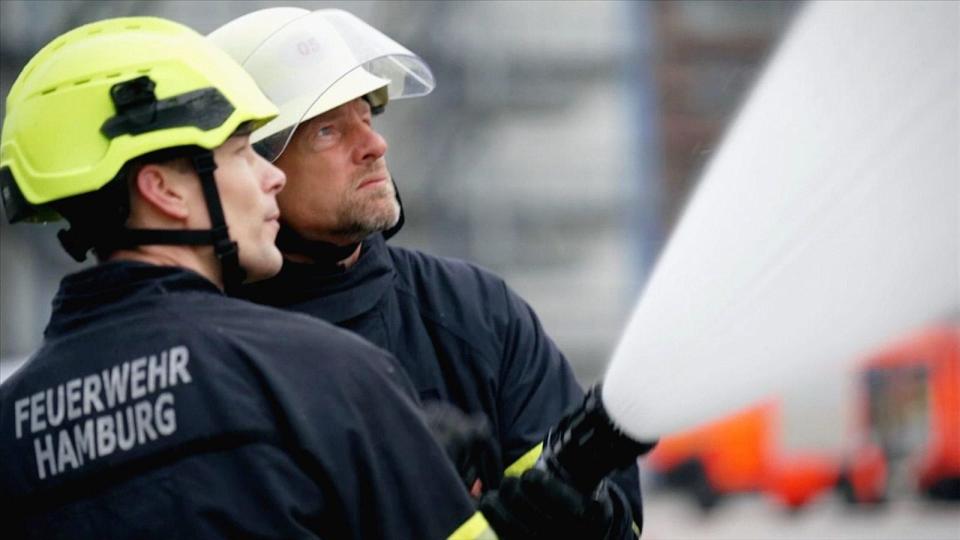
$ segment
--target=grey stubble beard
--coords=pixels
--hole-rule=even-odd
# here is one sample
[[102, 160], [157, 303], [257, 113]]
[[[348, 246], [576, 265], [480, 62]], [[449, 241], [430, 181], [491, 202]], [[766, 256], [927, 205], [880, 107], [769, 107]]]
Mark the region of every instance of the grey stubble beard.
[[[356, 198], [346, 197], [341, 206], [340, 216], [337, 229], [332, 231], [333, 235], [351, 242], [357, 242], [376, 232], [384, 231], [395, 225], [399, 219], [400, 206], [392, 183], [392, 179], [388, 178], [387, 183], [379, 189], [382, 193], [374, 194], [369, 194], [365, 197]], [[385, 197], [389, 197], [389, 202], [383, 201]], [[348, 195], [356, 195], [358, 192], [352, 192]]]

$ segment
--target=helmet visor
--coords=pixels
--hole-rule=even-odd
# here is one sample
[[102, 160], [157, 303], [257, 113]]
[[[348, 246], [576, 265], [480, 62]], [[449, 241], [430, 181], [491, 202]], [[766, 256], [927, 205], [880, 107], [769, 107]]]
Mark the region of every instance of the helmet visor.
[[271, 35], [246, 59], [242, 66], [256, 79], [263, 92], [281, 109], [279, 115], [252, 135], [256, 150], [272, 162], [283, 152], [301, 122], [355, 99], [385, 88], [388, 99], [399, 99], [424, 95], [432, 91], [435, 85], [433, 74], [425, 62], [403, 46], [351, 14], [340, 10], [321, 10], [306, 14], [289, 22]]

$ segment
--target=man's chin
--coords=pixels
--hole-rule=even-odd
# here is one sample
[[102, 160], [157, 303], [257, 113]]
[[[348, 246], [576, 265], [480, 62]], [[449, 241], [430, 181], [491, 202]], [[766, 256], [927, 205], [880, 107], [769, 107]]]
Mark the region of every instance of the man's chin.
[[401, 214], [399, 204], [394, 204], [393, 210], [386, 221], [384, 227], [380, 230], [386, 230], [391, 228], [395, 226], [399, 222]]
[[368, 235], [377, 232], [381, 232], [389, 229], [398, 223], [400, 216], [400, 209], [398, 204], [394, 201], [389, 202], [365, 213], [365, 219], [357, 220], [358, 230], [366, 231]]
[[242, 263], [246, 272], [246, 278], [243, 283], [250, 283], [271, 278], [277, 275], [281, 270], [283, 263], [283, 258], [278, 249], [274, 248], [275, 253], [271, 253], [264, 256], [262, 260], [250, 263]]

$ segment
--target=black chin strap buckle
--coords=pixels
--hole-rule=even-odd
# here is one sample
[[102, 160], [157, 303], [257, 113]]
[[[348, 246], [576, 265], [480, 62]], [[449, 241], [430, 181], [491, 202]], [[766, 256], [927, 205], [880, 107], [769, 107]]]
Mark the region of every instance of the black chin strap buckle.
[[224, 286], [228, 289], [240, 285], [246, 277], [246, 273], [240, 265], [238, 243], [230, 239], [227, 227], [224, 223], [223, 225], [212, 228], [213, 245], [215, 254], [220, 263], [223, 275]]
[[226, 225], [222, 225], [213, 228], [212, 231], [213, 244], [216, 256], [222, 261], [226, 259], [238, 260], [238, 244], [230, 239]]

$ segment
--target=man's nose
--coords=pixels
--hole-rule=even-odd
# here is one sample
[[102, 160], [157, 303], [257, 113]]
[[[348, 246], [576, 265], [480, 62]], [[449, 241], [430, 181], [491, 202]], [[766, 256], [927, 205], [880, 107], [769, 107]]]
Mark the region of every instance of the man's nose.
[[361, 163], [369, 161], [374, 161], [384, 156], [387, 150], [388, 145], [384, 137], [377, 132], [371, 125], [365, 124], [358, 128], [357, 133], [358, 140], [355, 150], [355, 158], [357, 162]]
[[263, 175], [264, 182], [263, 183], [265, 192], [275, 194], [280, 192], [286, 184], [286, 175], [282, 170], [266, 159], [260, 158], [261, 161], [264, 168]]

